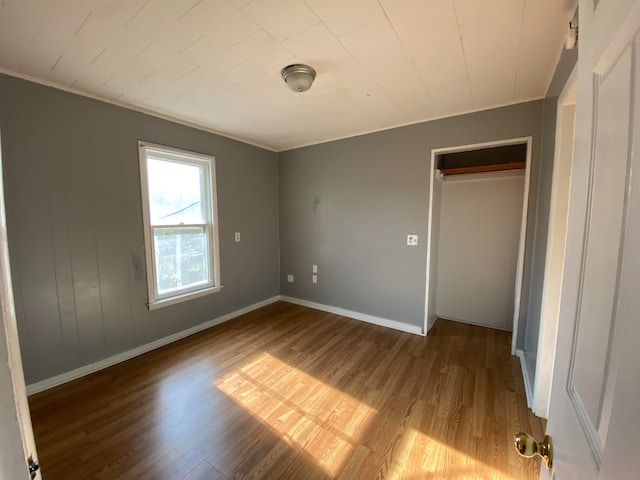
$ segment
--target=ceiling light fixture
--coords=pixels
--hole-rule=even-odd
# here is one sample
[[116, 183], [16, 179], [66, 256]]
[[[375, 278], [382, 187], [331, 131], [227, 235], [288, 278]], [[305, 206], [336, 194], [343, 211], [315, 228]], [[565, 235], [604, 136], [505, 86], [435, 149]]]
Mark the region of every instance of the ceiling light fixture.
[[302, 64], [292, 64], [282, 69], [281, 73], [284, 80], [286, 82], [290, 89], [296, 92], [303, 92], [309, 90], [316, 76], [316, 71], [310, 66]]

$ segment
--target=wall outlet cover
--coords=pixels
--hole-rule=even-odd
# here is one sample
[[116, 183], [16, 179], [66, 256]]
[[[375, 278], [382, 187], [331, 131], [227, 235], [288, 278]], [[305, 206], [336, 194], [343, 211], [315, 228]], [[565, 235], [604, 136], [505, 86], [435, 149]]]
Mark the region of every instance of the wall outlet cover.
[[412, 246], [417, 246], [418, 244], [418, 235], [414, 235], [410, 234], [411, 235], [407, 235], [407, 245]]

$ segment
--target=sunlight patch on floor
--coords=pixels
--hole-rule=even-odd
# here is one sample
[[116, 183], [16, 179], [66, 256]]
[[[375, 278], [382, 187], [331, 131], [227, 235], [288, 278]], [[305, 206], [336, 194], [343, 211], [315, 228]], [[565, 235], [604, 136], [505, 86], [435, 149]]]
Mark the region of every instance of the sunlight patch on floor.
[[416, 480], [426, 478], [432, 478], [452, 480], [517, 480], [507, 473], [491, 467], [476, 459], [452, 447], [437, 441], [420, 431], [410, 427], [405, 433], [396, 453], [391, 462], [388, 480]]
[[358, 444], [371, 421], [377, 413], [375, 409], [264, 352], [255, 359], [241, 368], [231, 372], [216, 382], [216, 386], [284, 440], [298, 450], [303, 450], [327, 474], [334, 478], [338, 475]]

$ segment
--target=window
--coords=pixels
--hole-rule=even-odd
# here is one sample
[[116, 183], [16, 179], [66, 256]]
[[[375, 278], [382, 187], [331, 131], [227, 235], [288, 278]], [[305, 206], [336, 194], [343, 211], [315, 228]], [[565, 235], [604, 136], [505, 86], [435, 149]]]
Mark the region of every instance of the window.
[[215, 169], [215, 159], [208, 156], [147, 143], [139, 141], [139, 149], [143, 210], [146, 266], [150, 309], [156, 308], [215, 292], [220, 290]]

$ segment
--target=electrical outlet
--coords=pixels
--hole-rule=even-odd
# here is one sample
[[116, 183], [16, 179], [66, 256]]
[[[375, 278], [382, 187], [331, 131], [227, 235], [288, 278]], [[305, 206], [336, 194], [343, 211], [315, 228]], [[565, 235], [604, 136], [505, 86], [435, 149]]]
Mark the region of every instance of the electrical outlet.
[[418, 244], [418, 235], [407, 235], [407, 245], [412, 246], [417, 246]]
[[317, 265], [314, 264], [312, 267], [312, 273], [316, 274], [318, 273], [318, 269]]
[[290, 283], [294, 283], [294, 275], [292, 274], [288, 274], [287, 277], [287, 281]]
[[241, 233], [239, 232], [235, 232], [235, 242], [240, 242], [241, 240]]
[[315, 275], [312, 275], [312, 282], [313, 284], [317, 284], [317, 275], [313, 274]]

